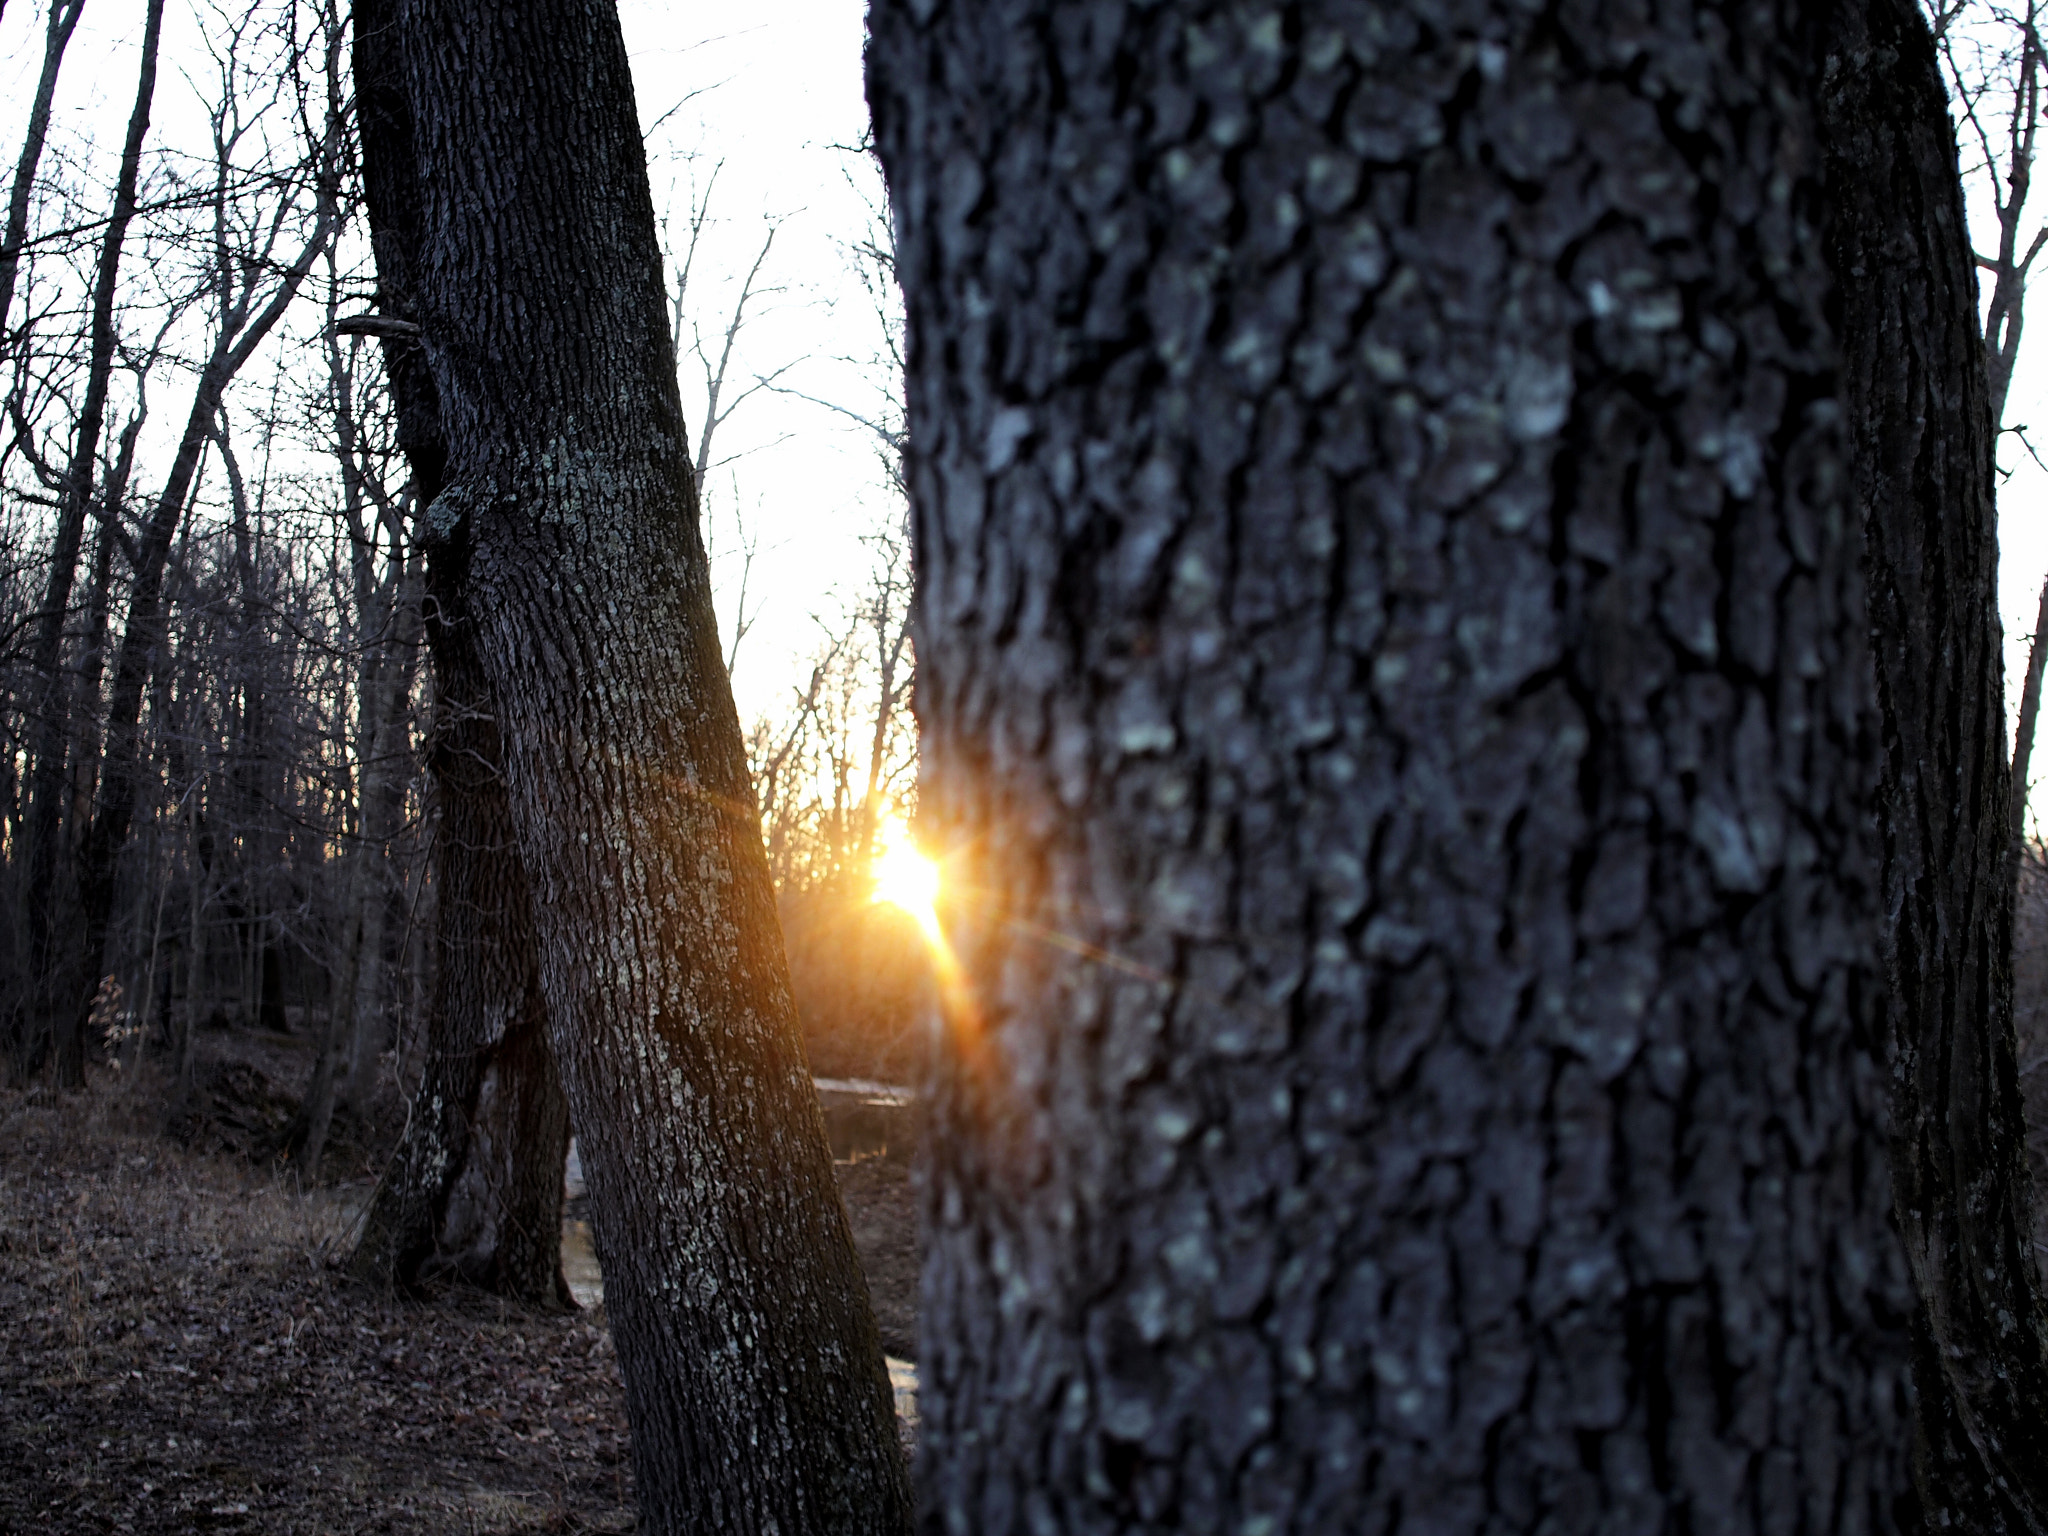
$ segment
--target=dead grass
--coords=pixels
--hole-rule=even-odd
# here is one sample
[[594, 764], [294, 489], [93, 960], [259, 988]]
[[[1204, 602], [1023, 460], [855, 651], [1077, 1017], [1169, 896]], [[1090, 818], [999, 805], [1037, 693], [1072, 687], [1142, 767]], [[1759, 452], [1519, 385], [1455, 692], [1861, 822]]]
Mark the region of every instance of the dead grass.
[[152, 1088], [100, 1081], [92, 1094], [62, 1102], [0, 1091], [0, 1402], [0, 1532], [508, 1532], [631, 1529], [633, 1517], [622, 1398], [608, 1336], [590, 1317], [529, 1314], [455, 1290], [412, 1302], [341, 1283], [325, 1265], [364, 1190], [359, 1183], [302, 1194], [288, 1181], [221, 1152], [185, 1151], [155, 1133]]

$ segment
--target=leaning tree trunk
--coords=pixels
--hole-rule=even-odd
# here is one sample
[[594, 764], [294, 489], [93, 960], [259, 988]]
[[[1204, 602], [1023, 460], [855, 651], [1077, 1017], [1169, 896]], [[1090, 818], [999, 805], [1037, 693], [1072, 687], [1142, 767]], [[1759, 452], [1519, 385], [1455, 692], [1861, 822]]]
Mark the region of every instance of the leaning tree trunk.
[[518, 7], [400, 0], [395, 9], [420, 199], [416, 316], [438, 392], [449, 457], [448, 483], [427, 514], [438, 536], [464, 542], [468, 612], [505, 747], [505, 776], [522, 862], [531, 885], [550, 1038], [580, 1137], [632, 1427], [636, 1484], [648, 1530], [902, 1531], [910, 1513], [887, 1375], [795, 1020], [738, 720], [722, 664], [665, 316], [661, 262], [623, 39], [611, 7], [550, 1]]
[[[559, 1246], [569, 1112], [547, 1043], [530, 891], [518, 854], [503, 778], [503, 749], [466, 611], [466, 540], [459, 534], [433, 541], [424, 613], [434, 675], [435, 719], [428, 757], [438, 812], [433, 848], [435, 962], [424, 1027], [424, 1065], [400, 1146], [379, 1185], [351, 1266], [360, 1278], [408, 1287], [431, 1274], [449, 1274], [536, 1306], [570, 1305]], [[387, 377], [418, 503], [429, 504], [445, 485], [447, 455], [437, 392], [413, 320], [420, 210], [410, 117], [389, 0], [366, 0], [356, 6], [354, 59], [367, 207], [377, 257]]]
[[1906, 1414], [1910, 1289], [1890, 1218], [1871, 815], [1877, 737], [1821, 226], [1810, 41], [1797, 5], [1655, 8], [1307, 4], [1271, 14], [1072, 0], [881, 1], [870, 16], [869, 91], [897, 220], [907, 310], [925, 833], [951, 851], [957, 982], [931, 1104], [919, 1471], [928, 1530], [1887, 1532], [1914, 1522]]
[[1882, 807], [1885, 964], [1893, 1043], [1892, 1166], [1900, 1229], [1920, 1300], [1915, 1364], [1922, 1478], [1930, 1527], [1991, 1535], [2048, 1531], [2048, 1334], [2032, 1237], [2031, 1192], [2012, 1013], [2013, 878], [2001, 634], [1997, 611], [1994, 431], [1953, 135], [1933, 42], [1911, 0], [1838, 0], [1832, 20], [1822, 118], [1832, 205], [1831, 235], [1841, 287], [1844, 370], [1865, 522], [1870, 605], [1885, 748]]

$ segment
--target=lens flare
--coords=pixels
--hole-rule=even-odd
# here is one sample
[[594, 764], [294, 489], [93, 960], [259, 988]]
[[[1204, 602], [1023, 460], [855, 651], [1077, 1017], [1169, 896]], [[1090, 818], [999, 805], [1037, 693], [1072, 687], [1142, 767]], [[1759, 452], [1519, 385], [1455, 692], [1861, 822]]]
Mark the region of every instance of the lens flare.
[[928, 937], [936, 939], [940, 931], [935, 909], [940, 885], [939, 866], [917, 849], [906, 826], [894, 818], [882, 833], [883, 850], [874, 862], [874, 900], [896, 906], [916, 919]]

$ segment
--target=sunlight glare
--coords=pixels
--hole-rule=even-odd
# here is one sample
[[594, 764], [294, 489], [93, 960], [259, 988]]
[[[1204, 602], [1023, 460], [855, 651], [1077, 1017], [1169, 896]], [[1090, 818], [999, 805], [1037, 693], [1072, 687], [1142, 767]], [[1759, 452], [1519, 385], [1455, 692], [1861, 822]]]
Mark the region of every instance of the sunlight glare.
[[939, 929], [935, 906], [941, 880], [938, 865], [918, 850], [906, 825], [893, 817], [883, 836], [883, 850], [874, 863], [874, 899], [897, 907], [914, 917], [928, 936], [936, 939]]

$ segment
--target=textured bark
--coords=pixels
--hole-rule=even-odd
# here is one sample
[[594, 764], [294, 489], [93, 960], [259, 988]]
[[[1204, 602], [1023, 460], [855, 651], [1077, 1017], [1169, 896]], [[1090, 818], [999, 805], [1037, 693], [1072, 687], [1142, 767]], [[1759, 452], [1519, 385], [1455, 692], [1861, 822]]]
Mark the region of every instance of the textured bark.
[[1871, 670], [1820, 219], [1815, 42], [1797, 5], [1313, 3], [1267, 14], [1191, 4], [883, 0], [870, 15], [869, 94], [896, 212], [907, 315], [925, 828], [955, 854], [948, 927], [961, 973], [932, 1095], [920, 1405], [925, 1528], [943, 1531], [1875, 1532], [1915, 1523], [1907, 1419], [1910, 1287], [1890, 1216], [1876, 921]]
[[2013, 854], [1996, 575], [1994, 428], [1954, 144], [1933, 42], [1911, 0], [1842, 0], [1833, 13], [1822, 118], [1832, 199], [1831, 241], [1841, 282], [1844, 379], [1856, 440], [1856, 487], [1864, 504], [1870, 605], [1885, 748], [1882, 794], [1886, 990], [1891, 1001], [1893, 1174], [1900, 1230], [1922, 1305], [1915, 1361], [1923, 1486], [1931, 1526], [1979, 1533], [2048, 1532], [2048, 1332], [2032, 1238], [2030, 1177], [2012, 1017]]
[[467, 549], [466, 602], [505, 748], [505, 778], [523, 866], [531, 883], [549, 1035], [579, 1133], [633, 1433], [636, 1485], [647, 1530], [902, 1531], [910, 1513], [887, 1375], [794, 1017], [738, 722], [722, 665], [663, 301], [661, 262], [623, 39], [608, 3], [401, 2], [394, 7], [420, 195], [416, 317], [440, 402], [450, 470], [428, 522]]
[[[503, 750], [466, 608], [466, 539], [458, 532], [432, 548], [425, 616], [434, 669], [435, 723], [428, 759], [438, 811], [434, 848], [435, 963], [425, 1022], [426, 1063], [400, 1147], [379, 1186], [352, 1264], [359, 1278], [409, 1286], [430, 1273], [448, 1273], [535, 1306], [571, 1305], [559, 1254], [568, 1110], [547, 1044], [529, 885], [519, 859], [503, 779]], [[388, 0], [370, 0], [355, 10], [355, 62], [368, 208], [386, 317], [410, 324], [421, 212], [410, 117]], [[386, 366], [417, 499], [429, 503], [445, 485], [446, 449], [435, 386], [417, 335], [400, 330], [384, 340]]]
[[359, 1278], [405, 1286], [442, 1272], [537, 1306], [571, 1304], [560, 1264], [563, 1171], [569, 1135], [568, 1111], [547, 1046], [530, 891], [519, 857], [501, 769], [503, 745], [487, 704], [471, 626], [460, 608], [460, 568], [444, 549], [435, 561], [428, 631], [435, 661], [436, 725], [429, 756], [439, 811], [433, 854], [438, 897], [434, 981], [425, 1028], [426, 1059], [403, 1139], [378, 1188], [351, 1266]]

